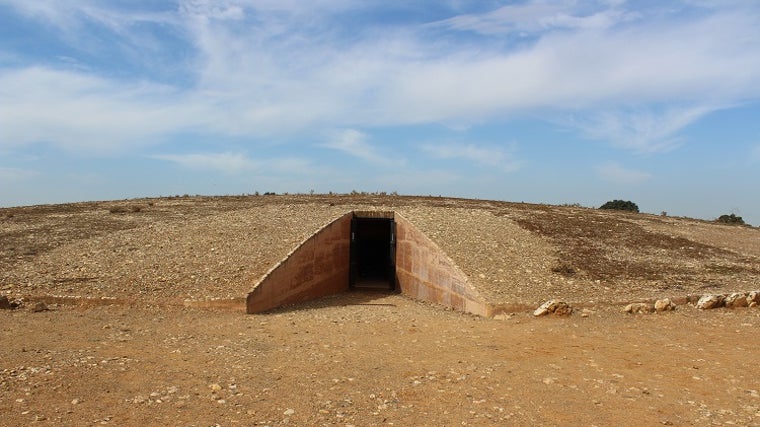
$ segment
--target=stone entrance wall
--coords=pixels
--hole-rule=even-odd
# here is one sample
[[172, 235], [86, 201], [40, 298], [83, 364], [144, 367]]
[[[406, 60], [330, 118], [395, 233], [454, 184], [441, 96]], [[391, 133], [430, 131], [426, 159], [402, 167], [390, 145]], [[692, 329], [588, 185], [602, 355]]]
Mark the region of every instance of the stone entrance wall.
[[416, 299], [436, 303], [456, 310], [484, 316], [490, 316], [490, 309], [471, 285], [468, 278], [456, 265], [436, 244], [400, 215], [396, 213], [395, 220], [397, 225], [396, 234], [397, 241], [396, 248], [396, 268], [397, 286], [402, 293]]
[[264, 277], [247, 297], [247, 313], [257, 313], [285, 305], [308, 301], [321, 297], [349, 290], [350, 233], [352, 213], [348, 213], [329, 224], [310, 237], [268, 273]]
[[[304, 242], [262, 278], [247, 298], [247, 313], [258, 313], [278, 307], [307, 301], [349, 290], [351, 220], [355, 212], [350, 212], [327, 225]], [[444, 252], [431, 240], [399, 214], [391, 212], [376, 213], [380, 217], [396, 219], [396, 288], [403, 294], [416, 299], [435, 303], [456, 310], [484, 316], [491, 315], [489, 306], [472, 286], [468, 278]], [[368, 216], [367, 211], [358, 214]]]

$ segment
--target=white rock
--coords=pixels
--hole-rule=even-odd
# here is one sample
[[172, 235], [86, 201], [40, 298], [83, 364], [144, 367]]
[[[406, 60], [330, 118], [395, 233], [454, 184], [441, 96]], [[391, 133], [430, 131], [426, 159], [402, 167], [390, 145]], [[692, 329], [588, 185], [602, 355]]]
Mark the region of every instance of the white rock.
[[291, 416], [295, 414], [295, 410], [291, 409], [288, 409], [282, 413], [286, 416]]
[[675, 310], [676, 306], [669, 298], [666, 298], [655, 301], [654, 306], [655, 311], [659, 312]]
[[725, 306], [730, 308], [739, 307], [745, 307], [748, 305], [747, 298], [747, 294], [743, 293], [732, 293], [725, 298]]
[[711, 309], [719, 307], [723, 305], [725, 297], [722, 295], [706, 294], [701, 297], [698, 301], [696, 307], [699, 309]]
[[543, 316], [552, 313], [559, 315], [568, 315], [572, 313], [572, 308], [565, 302], [553, 299], [544, 303], [535, 310], [533, 314], [535, 316]]
[[557, 305], [559, 301], [552, 299], [542, 304], [534, 311], [533, 316], [543, 316], [553, 312]]

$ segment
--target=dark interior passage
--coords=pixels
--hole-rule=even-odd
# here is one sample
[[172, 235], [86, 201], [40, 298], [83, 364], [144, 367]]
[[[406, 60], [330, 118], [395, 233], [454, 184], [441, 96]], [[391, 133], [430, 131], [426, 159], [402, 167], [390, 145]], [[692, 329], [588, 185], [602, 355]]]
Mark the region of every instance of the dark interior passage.
[[395, 286], [395, 224], [392, 218], [370, 218], [354, 217], [352, 221], [351, 250], [351, 271], [350, 284], [352, 288], [366, 289], [393, 290]]

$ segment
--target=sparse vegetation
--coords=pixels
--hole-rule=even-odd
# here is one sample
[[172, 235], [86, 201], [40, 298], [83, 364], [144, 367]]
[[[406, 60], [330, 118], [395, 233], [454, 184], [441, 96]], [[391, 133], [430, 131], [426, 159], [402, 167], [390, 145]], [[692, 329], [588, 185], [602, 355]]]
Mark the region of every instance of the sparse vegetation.
[[599, 209], [627, 211], [639, 213], [639, 208], [634, 202], [630, 201], [616, 200], [612, 200], [614, 201], [609, 201], [602, 205]]
[[737, 225], [744, 225], [745, 223], [742, 217], [734, 215], [733, 213], [729, 215], [722, 215], [714, 221], [724, 224]]
[[130, 213], [130, 212], [134, 213], [138, 213], [142, 211], [142, 207], [138, 205], [134, 205], [130, 206], [114, 206], [110, 208], [109, 207], [109, 212], [113, 214], [119, 214]]
[[561, 264], [556, 266], [552, 268], [552, 271], [560, 274], [566, 277], [568, 277], [572, 276], [576, 274], [576, 270], [571, 265], [564, 263]]

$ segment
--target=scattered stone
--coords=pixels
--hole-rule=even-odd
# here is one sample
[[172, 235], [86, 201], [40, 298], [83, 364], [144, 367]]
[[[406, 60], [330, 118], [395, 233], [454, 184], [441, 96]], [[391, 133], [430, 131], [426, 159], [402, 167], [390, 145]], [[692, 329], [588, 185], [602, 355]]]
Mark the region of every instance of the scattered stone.
[[553, 299], [548, 301], [547, 301], [540, 306], [534, 311], [533, 315], [537, 317], [546, 315], [552, 313], [559, 315], [568, 315], [572, 313], [572, 308], [566, 302]]
[[721, 307], [725, 301], [725, 297], [723, 295], [715, 294], [704, 294], [698, 301], [696, 307], [699, 309], [711, 309]]
[[725, 306], [730, 308], [743, 307], [748, 307], [747, 294], [745, 293], [732, 293], [726, 297], [724, 302]]
[[500, 313], [493, 316], [494, 321], [495, 320], [507, 320], [513, 317], [514, 315], [514, 313], [508, 313], [510, 314], [504, 313]]
[[669, 298], [663, 298], [665, 299], [660, 299], [656, 301], [655, 300], [654, 307], [655, 311], [658, 312], [671, 311], [675, 310], [676, 306]]
[[749, 292], [746, 298], [749, 307], [755, 307], [759, 305], [760, 305], [760, 291], [753, 291]]
[[209, 385], [209, 387], [211, 390], [211, 391], [215, 393], [221, 391], [222, 387], [218, 384], [214, 383], [214, 384]]
[[624, 309], [625, 312], [632, 314], [645, 314], [654, 313], [655, 309], [654, 305], [650, 303], [638, 302], [640, 303], [632, 303], [627, 305]]
[[570, 305], [565, 302], [560, 302], [554, 312], [555, 315], [566, 316], [572, 314], [573, 310], [573, 309]]
[[581, 317], [586, 318], [593, 314], [593, 311], [586, 308], [585, 308], [582, 310]]
[[291, 416], [295, 414], [295, 410], [291, 409], [288, 409], [282, 413], [286, 416]]
[[0, 309], [4, 309], [7, 310], [11, 309], [11, 307], [9, 299], [8, 300], [7, 296], [0, 296]]
[[29, 311], [34, 312], [40, 312], [47, 311], [48, 309], [47, 305], [43, 302], [35, 302], [29, 309]]

